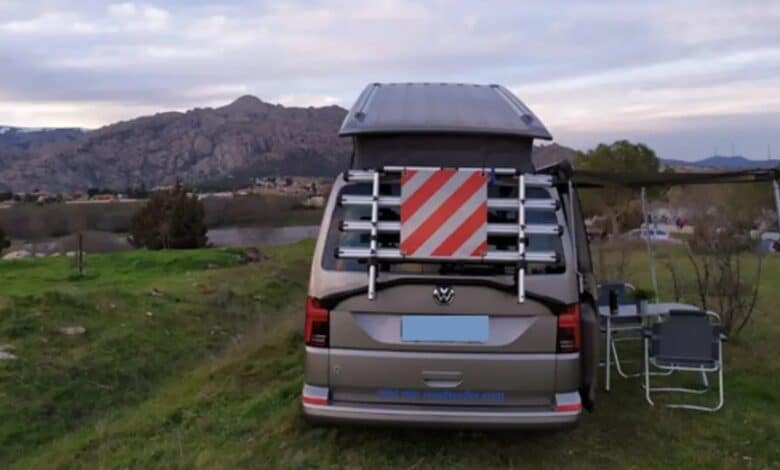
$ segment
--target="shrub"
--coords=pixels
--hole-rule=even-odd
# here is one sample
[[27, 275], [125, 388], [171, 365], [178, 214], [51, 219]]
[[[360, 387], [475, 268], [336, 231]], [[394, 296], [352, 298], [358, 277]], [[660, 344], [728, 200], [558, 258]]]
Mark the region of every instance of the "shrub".
[[202, 204], [195, 195], [190, 196], [182, 185], [178, 184], [169, 190], [156, 192], [151, 195], [146, 205], [136, 212], [131, 219], [129, 240], [135, 247], [145, 247], [152, 250], [167, 249], [183, 249], [204, 247], [207, 243], [207, 229], [204, 222], [204, 209]]
[[721, 316], [724, 329], [727, 334], [738, 334], [749, 322], [757, 303], [762, 272], [763, 256], [759, 250], [755, 250], [748, 236], [741, 230], [730, 225], [725, 218], [716, 219], [715, 222], [702, 220], [695, 224], [695, 233], [688, 244], [688, 258], [693, 268], [700, 302], [704, 309], [712, 308]]
[[634, 298], [637, 300], [650, 300], [654, 299], [656, 295], [654, 290], [650, 289], [641, 288], [637, 288], [634, 292]]

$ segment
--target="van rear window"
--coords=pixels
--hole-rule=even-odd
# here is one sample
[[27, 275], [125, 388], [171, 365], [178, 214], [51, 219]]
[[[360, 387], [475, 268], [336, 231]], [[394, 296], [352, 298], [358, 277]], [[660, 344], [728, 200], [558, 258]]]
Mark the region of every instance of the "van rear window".
[[[370, 220], [371, 210], [369, 206], [345, 206], [337, 205], [333, 212], [329, 227], [322, 263], [323, 269], [341, 271], [366, 271], [367, 261], [348, 259], [338, 259], [335, 254], [339, 246], [359, 248], [368, 248], [370, 244], [370, 235], [365, 233], [344, 232], [340, 230], [340, 222], [344, 220]], [[379, 268], [381, 272], [420, 274], [506, 275], [514, 274], [514, 265], [486, 263], [440, 263], [394, 262], [392, 263], [380, 263]], [[529, 235], [528, 249], [535, 251], [555, 251], [559, 256], [559, 262], [555, 264], [528, 264], [528, 274], [556, 274], [565, 272], [565, 262], [561, 237], [556, 235]], [[489, 250], [513, 251], [518, 249], [515, 235], [489, 235], [488, 240]], [[551, 211], [526, 209], [526, 220], [527, 224], [558, 224], [557, 212]], [[490, 209], [488, 215], [488, 223], [517, 223], [517, 211]], [[517, 198], [517, 186], [488, 185], [488, 196], [492, 198]], [[367, 183], [357, 183], [345, 186], [338, 195], [371, 195], [371, 186]], [[398, 248], [400, 243], [400, 234], [379, 234], [378, 241], [380, 248]], [[379, 220], [396, 221], [400, 220], [399, 208], [380, 208]], [[548, 199], [553, 197], [548, 190], [541, 188], [528, 188], [526, 195], [528, 199]], [[399, 195], [399, 185], [388, 184], [381, 187], [380, 195]]]

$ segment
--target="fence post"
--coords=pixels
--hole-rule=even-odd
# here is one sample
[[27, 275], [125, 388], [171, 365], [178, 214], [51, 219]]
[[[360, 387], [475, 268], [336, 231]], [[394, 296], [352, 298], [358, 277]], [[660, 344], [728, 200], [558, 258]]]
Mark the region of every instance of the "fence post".
[[655, 303], [658, 303], [658, 288], [656, 274], [654, 254], [652, 243], [652, 238], [650, 230], [654, 230], [648, 218], [646, 196], [646, 188], [642, 186], [641, 191], [642, 215], [646, 233], [643, 235], [642, 228], [642, 224], [640, 224], [640, 236], [645, 235], [644, 237], [646, 241], [648, 256], [650, 266], [652, 286], [654, 291]]
[[78, 268], [79, 276], [83, 276], [83, 233], [79, 231], [78, 238]]

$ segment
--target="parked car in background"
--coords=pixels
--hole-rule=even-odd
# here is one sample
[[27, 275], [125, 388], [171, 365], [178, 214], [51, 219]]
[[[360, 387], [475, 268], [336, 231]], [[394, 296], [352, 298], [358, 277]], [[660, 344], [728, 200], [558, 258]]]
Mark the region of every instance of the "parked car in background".
[[673, 240], [670, 235], [667, 231], [659, 229], [653, 228], [648, 229], [644, 227], [640, 229], [634, 229], [628, 232], [624, 236], [624, 238], [631, 239], [639, 239], [644, 240], [648, 238], [653, 241], [658, 241], [665, 242]]
[[776, 253], [780, 252], [780, 233], [776, 232], [765, 232], [761, 234], [761, 247], [763, 251], [772, 253]]
[[586, 229], [587, 236], [589, 241], [602, 241], [608, 239], [608, 234], [606, 230], [599, 228], [590, 227]]

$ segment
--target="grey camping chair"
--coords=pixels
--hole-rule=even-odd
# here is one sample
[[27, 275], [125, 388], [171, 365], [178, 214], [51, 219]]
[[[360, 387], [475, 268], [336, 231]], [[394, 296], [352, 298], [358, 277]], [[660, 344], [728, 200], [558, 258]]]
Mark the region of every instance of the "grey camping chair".
[[[650, 394], [660, 392], [675, 392], [693, 394], [704, 394], [710, 389], [706, 373], [717, 373], [719, 402], [713, 407], [686, 403], [665, 405], [671, 408], [681, 408], [713, 412], [718, 410], [724, 405], [724, 392], [722, 350], [722, 343], [726, 338], [722, 333], [719, 316], [715, 313], [689, 310], [671, 310], [667, 318], [655, 322], [652, 327], [645, 330], [644, 341], [645, 378], [644, 383], [646, 399], [650, 405], [654, 405]], [[684, 371], [701, 373], [703, 387], [697, 388], [669, 387], [652, 387], [650, 381], [651, 374], [649, 369], [650, 365], [666, 371]]]

